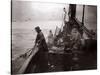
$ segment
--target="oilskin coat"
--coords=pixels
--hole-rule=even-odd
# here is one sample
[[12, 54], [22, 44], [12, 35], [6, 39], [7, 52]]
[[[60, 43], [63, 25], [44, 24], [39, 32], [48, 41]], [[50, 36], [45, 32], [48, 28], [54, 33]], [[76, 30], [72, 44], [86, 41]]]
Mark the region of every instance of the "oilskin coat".
[[37, 60], [36, 64], [36, 68], [35, 72], [41, 73], [42, 72], [47, 72], [48, 70], [48, 50], [47, 45], [45, 39], [45, 38], [42, 32], [40, 31], [37, 35], [35, 43], [39, 44], [38, 45], [38, 48], [39, 50], [36, 55]]

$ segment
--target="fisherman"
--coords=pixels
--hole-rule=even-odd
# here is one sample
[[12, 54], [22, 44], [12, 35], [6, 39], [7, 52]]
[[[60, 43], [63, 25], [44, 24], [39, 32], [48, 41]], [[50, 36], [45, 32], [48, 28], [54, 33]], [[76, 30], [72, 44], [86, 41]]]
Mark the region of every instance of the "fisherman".
[[52, 47], [53, 43], [53, 38], [54, 40], [53, 35], [53, 34], [51, 30], [49, 31], [48, 40], [48, 46], [49, 48]]
[[64, 14], [64, 22], [68, 22], [69, 20], [69, 14], [66, 10], [66, 8], [63, 8]]
[[[66, 8], [63, 8], [64, 14], [64, 19], [63, 17], [64, 21], [64, 25], [63, 28], [64, 32], [66, 32], [68, 34], [70, 34], [71, 30], [71, 26], [69, 21], [70, 21], [69, 17], [70, 19], [70, 8], [69, 11], [66, 11]], [[66, 30], [67, 30], [68, 31], [66, 31]]]
[[71, 35], [71, 40], [70, 38], [71, 42], [71, 47], [73, 50], [77, 50], [80, 49], [81, 45], [81, 35], [78, 30], [77, 26], [75, 26], [72, 28]]
[[81, 36], [79, 32], [77, 27], [75, 26], [74, 26], [71, 31], [71, 33], [69, 36], [67, 33], [64, 39], [65, 39], [65, 46], [64, 51], [69, 54], [64, 54], [64, 62], [63, 60], [64, 64], [64, 71], [68, 71], [71, 70], [72, 64], [73, 66], [72, 55], [69, 53], [73, 53], [72, 52], [80, 50], [81, 44]]
[[39, 26], [37, 26], [36, 28], [35, 26], [36, 33], [37, 31], [37, 36], [35, 42], [35, 46], [37, 46], [39, 50], [36, 55], [37, 60], [36, 64], [36, 68], [37, 67], [35, 72], [41, 72], [39, 73], [43, 72], [47, 72], [48, 70], [48, 63], [47, 59], [48, 55], [47, 56], [48, 52], [47, 54], [48, 50], [47, 45], [45, 39], [45, 38]]

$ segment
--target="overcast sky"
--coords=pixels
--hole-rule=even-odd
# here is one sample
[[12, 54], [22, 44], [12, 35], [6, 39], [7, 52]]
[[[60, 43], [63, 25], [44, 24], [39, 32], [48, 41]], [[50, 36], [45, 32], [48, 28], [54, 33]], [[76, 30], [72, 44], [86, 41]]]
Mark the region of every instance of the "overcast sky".
[[13, 1], [12, 6], [12, 19], [21, 20], [19, 21], [24, 20], [25, 20], [29, 18], [33, 20], [62, 20], [63, 10], [64, 7], [68, 8], [68, 5], [67, 4], [63, 4], [49, 3], [38, 3], [40, 2], [36, 3], [38, 2], [26, 1]]
[[[68, 4], [56, 3], [47, 3], [41, 2], [43, 3], [39, 2], [25, 1], [13, 1], [12, 4], [12, 20], [20, 21], [24, 21], [28, 20], [33, 21], [45, 21], [49, 20], [50, 21], [55, 20], [53, 21], [61, 20], [62, 22], [63, 18], [64, 17], [62, 17], [64, 13], [63, 9], [65, 6], [67, 13], [68, 11], [69, 6]], [[96, 29], [96, 26], [95, 26], [97, 23], [97, 8], [96, 6], [92, 6], [86, 5], [85, 8], [85, 13], [84, 17], [85, 15], [85, 20], [84, 20], [86, 25], [87, 25], [88, 28], [91, 27]], [[76, 9], [77, 13], [76, 11], [76, 16], [81, 22], [82, 18], [83, 6], [81, 5], [77, 5]]]

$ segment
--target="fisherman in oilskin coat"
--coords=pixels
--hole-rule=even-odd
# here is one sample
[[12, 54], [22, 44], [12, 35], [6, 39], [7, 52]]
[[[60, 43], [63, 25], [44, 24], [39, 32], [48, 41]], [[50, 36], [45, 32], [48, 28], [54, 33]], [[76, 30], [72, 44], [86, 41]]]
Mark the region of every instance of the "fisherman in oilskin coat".
[[36, 47], [37, 46], [39, 50], [36, 55], [36, 61], [37, 59], [36, 66], [37, 67], [35, 72], [41, 73], [42, 72], [47, 72], [48, 68], [48, 63], [47, 58], [48, 60], [48, 56], [47, 53], [48, 55], [48, 50], [47, 46], [44, 35], [43, 34], [39, 26], [35, 27], [35, 29], [36, 33], [37, 31], [37, 36], [35, 42]]

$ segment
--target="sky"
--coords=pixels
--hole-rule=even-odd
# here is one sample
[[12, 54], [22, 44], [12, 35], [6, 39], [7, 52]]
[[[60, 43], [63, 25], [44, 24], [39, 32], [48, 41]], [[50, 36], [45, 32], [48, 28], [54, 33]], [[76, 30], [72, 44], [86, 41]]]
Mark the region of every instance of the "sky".
[[[68, 11], [69, 5], [64, 3], [55, 3], [41, 2], [25, 1], [12, 1], [12, 21], [22, 21], [20, 22], [25, 21], [61, 21], [63, 20], [63, 16], [64, 12], [63, 9], [65, 6], [67, 13]], [[86, 5], [85, 8], [85, 13], [84, 17], [85, 16], [84, 20], [85, 24], [87, 27], [88, 28], [96, 29], [97, 27], [96, 28], [97, 22], [97, 8], [96, 6]], [[82, 22], [82, 17], [83, 7], [82, 5], [77, 5], [76, 8], [77, 13], [76, 11], [76, 16], [80, 22], [81, 20]]]
[[12, 17], [13, 21], [15, 18], [18, 22], [18, 20], [21, 21], [26, 20], [30, 18], [32, 20], [36, 20], [34, 21], [39, 20], [62, 20], [63, 10], [64, 7], [67, 7], [68, 9], [68, 5], [64, 4], [49, 3], [40, 3], [42, 2], [38, 3], [40, 2], [36, 3], [38, 2], [26, 1], [13, 1], [12, 6]]

